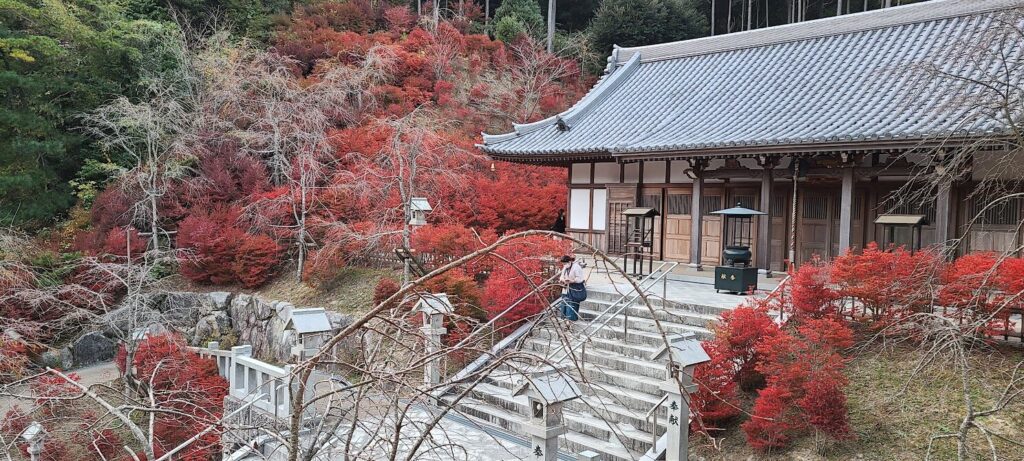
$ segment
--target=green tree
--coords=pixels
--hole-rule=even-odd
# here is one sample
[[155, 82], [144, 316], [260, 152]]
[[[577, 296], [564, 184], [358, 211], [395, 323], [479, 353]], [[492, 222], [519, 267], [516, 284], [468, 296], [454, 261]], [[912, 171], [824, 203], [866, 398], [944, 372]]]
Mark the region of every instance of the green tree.
[[706, 19], [698, 8], [696, 0], [603, 0], [591, 24], [589, 31], [596, 49], [609, 54], [613, 45], [626, 46], [638, 46], [700, 37], [707, 34], [708, 28]]
[[107, 160], [79, 129], [78, 115], [94, 108], [113, 96], [132, 91], [140, 62], [155, 57], [146, 51], [153, 42], [160, 39], [164, 25], [146, 21], [129, 21], [119, 6], [108, 0], [0, 0], [0, 225], [38, 226], [46, 224], [74, 202], [70, 182], [88, 158]]
[[517, 37], [520, 33], [525, 32], [538, 39], [546, 33], [546, 24], [545, 19], [536, 0], [504, 0], [496, 10], [493, 19], [495, 26], [495, 37], [501, 41], [509, 42]]
[[157, 21], [179, 21], [200, 32], [215, 32], [221, 29], [230, 29], [233, 35], [246, 37], [266, 42], [273, 31], [272, 19], [274, 15], [289, 13], [294, 0], [117, 0], [124, 5], [127, 15], [133, 19], [145, 19]]

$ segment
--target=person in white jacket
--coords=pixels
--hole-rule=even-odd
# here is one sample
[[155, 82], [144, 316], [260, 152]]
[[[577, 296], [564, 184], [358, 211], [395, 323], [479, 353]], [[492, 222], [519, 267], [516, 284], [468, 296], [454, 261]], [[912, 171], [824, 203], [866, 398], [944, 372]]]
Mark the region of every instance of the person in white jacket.
[[579, 304], [588, 297], [585, 286], [585, 275], [582, 267], [571, 255], [565, 255], [560, 259], [563, 265], [559, 278], [560, 283], [567, 288], [562, 296], [561, 311], [561, 315], [568, 320], [574, 321], [578, 319]]

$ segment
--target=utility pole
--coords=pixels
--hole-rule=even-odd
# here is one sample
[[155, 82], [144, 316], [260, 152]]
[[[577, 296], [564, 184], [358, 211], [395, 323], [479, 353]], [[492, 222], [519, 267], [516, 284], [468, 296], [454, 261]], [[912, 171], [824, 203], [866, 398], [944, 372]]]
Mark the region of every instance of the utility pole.
[[548, 0], [547, 34], [547, 50], [549, 53], [553, 53], [554, 38], [555, 30], [555, 22], [556, 0]]

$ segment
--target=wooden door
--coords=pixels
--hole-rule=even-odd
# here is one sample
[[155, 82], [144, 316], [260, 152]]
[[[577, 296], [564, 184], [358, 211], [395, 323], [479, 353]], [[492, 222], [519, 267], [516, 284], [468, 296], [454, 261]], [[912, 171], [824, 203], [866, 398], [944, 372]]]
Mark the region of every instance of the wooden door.
[[622, 254], [624, 251], [624, 246], [627, 238], [626, 233], [626, 228], [627, 222], [622, 213], [627, 209], [635, 206], [636, 186], [616, 186], [608, 185], [608, 226], [606, 230], [607, 240], [607, 252], [610, 254]]
[[831, 226], [830, 211], [832, 199], [831, 194], [820, 190], [801, 190], [799, 203], [798, 240], [798, 258], [800, 262], [807, 262], [817, 255], [824, 259], [828, 259], [831, 246]]
[[771, 253], [770, 268], [774, 271], [780, 271], [784, 270], [782, 262], [787, 257], [788, 249], [789, 216], [791, 207], [790, 198], [791, 194], [787, 191], [782, 189], [776, 189], [772, 196], [772, 203], [768, 212], [771, 218], [770, 227], [771, 225], [770, 240]]
[[690, 252], [692, 189], [674, 188], [666, 190], [665, 231], [665, 246], [664, 259], [685, 262], [689, 262]]
[[722, 218], [718, 215], [709, 214], [713, 211], [721, 210], [723, 207], [723, 190], [719, 189], [705, 191], [701, 198], [701, 212], [702, 216], [701, 223], [702, 232], [701, 239], [701, 263], [705, 265], [718, 265], [721, 261]]

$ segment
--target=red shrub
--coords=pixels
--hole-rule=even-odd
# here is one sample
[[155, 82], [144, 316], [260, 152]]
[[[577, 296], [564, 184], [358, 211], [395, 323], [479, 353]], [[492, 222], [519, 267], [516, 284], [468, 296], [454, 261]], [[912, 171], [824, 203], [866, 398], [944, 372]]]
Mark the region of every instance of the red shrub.
[[236, 277], [246, 288], [253, 288], [261, 286], [273, 276], [275, 268], [280, 260], [281, 248], [276, 242], [267, 236], [246, 234], [238, 247], [233, 269]]
[[740, 386], [744, 391], [750, 391], [762, 387], [764, 382], [764, 378], [758, 368], [763, 359], [762, 353], [757, 346], [764, 341], [779, 334], [779, 328], [763, 310], [742, 306], [731, 311], [724, 313], [715, 328], [715, 342], [720, 343], [717, 350], [726, 355], [734, 362], [737, 370], [737, 379]]
[[31, 422], [31, 417], [17, 405], [13, 405], [6, 413], [0, 423], [0, 434], [4, 434], [9, 440], [12, 439], [22, 432]]
[[0, 384], [7, 383], [20, 378], [24, 373], [29, 362], [28, 349], [24, 342], [12, 339], [3, 334], [0, 334]]
[[[568, 243], [545, 237], [533, 237], [511, 242], [496, 251], [514, 265], [493, 258], [488, 262], [493, 268], [485, 284], [485, 300], [484, 305], [488, 312], [488, 317], [492, 318], [509, 308], [552, 275], [544, 273], [542, 269], [559, 255], [564, 254], [568, 251]], [[558, 293], [549, 289], [535, 295], [529, 296], [498, 321], [499, 327], [517, 327], [522, 320], [535, 316], [547, 307], [550, 299]]]
[[799, 419], [794, 410], [792, 394], [783, 386], [768, 386], [760, 391], [754, 405], [750, 419], [741, 426], [746, 435], [748, 444], [755, 449], [762, 450], [785, 447], [798, 429], [800, 425]]
[[108, 460], [116, 459], [116, 455], [122, 453], [124, 444], [120, 436], [111, 429], [107, 428], [93, 434], [89, 443], [88, 448], [91, 453], [95, 453]]
[[[36, 397], [36, 404], [42, 408], [48, 415], [56, 415], [58, 409], [65, 409], [68, 405], [68, 401], [63, 399], [77, 396], [81, 394], [79, 388], [60, 377], [50, 373], [38, 377], [32, 381], [30, 386], [33, 393]], [[67, 373], [66, 376], [70, 379], [77, 382], [81, 379], [77, 373]]]
[[[133, 360], [136, 376], [141, 383], [151, 384], [158, 406], [174, 410], [174, 413], [163, 413], [158, 415], [154, 431], [158, 444], [158, 457], [165, 450], [175, 447], [219, 419], [223, 406], [223, 399], [227, 392], [227, 381], [218, 375], [217, 364], [211, 359], [203, 359], [189, 349], [180, 338], [170, 335], [149, 336], [139, 343]], [[179, 459], [199, 460], [209, 459], [219, 452], [219, 433], [211, 431], [183, 452]]]
[[410, 30], [416, 19], [414, 14], [407, 6], [401, 5], [386, 8], [383, 13], [384, 19], [387, 24], [388, 30], [393, 33], [405, 33]]
[[833, 263], [832, 274], [833, 282], [839, 286], [838, 293], [842, 296], [852, 297], [861, 302], [873, 320], [889, 321], [911, 312], [918, 310], [931, 299], [931, 280], [935, 274], [935, 269], [942, 266], [934, 253], [923, 251], [912, 254], [900, 247], [887, 252], [879, 249], [876, 243], [870, 242], [860, 254], [848, 252], [836, 258]]
[[844, 380], [836, 380], [834, 376], [826, 374], [820, 374], [806, 382], [803, 387], [804, 395], [797, 403], [802, 411], [807, 423], [816, 430], [838, 440], [848, 438], [851, 434], [846, 411], [846, 398], [843, 388], [846, 384]]
[[[390, 278], [382, 278], [377, 284], [374, 289], [373, 302], [375, 306], [380, 304], [399, 291], [401, 287], [398, 282]], [[393, 301], [389, 306], [392, 308], [398, 305], [398, 301]]]
[[236, 224], [240, 211], [236, 208], [226, 208], [218, 207], [208, 212], [196, 211], [184, 219], [178, 226], [177, 244], [178, 248], [191, 251], [180, 258], [180, 272], [193, 281], [218, 284], [234, 282], [235, 278], [234, 264], [239, 245], [245, 234]]
[[790, 288], [789, 292], [793, 315], [800, 316], [821, 317], [835, 314], [837, 309], [838, 293], [830, 287], [829, 268], [822, 263], [803, 264], [796, 272], [789, 284]]
[[105, 254], [123, 257], [127, 256], [129, 251], [133, 259], [142, 257], [147, 248], [148, 243], [147, 240], [141, 237], [137, 229], [130, 227], [118, 227], [112, 229], [107, 233], [102, 250]]
[[721, 424], [739, 415], [740, 411], [739, 400], [737, 394], [736, 374], [737, 370], [736, 365], [727, 351], [721, 351], [722, 344], [714, 341], [702, 343], [712, 361], [697, 366], [694, 371], [693, 379], [698, 386], [697, 391], [691, 395], [691, 410], [695, 417], [691, 425], [692, 431], [713, 431], [720, 428]]
[[419, 252], [430, 255], [438, 259], [438, 262], [447, 262], [464, 256], [495, 241], [496, 237], [493, 231], [486, 229], [479, 231], [456, 224], [432, 224], [414, 231], [412, 238], [412, 244]]

